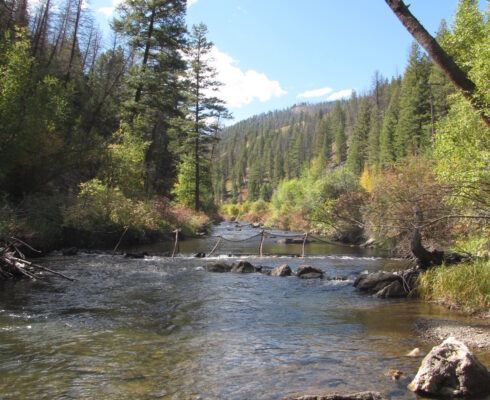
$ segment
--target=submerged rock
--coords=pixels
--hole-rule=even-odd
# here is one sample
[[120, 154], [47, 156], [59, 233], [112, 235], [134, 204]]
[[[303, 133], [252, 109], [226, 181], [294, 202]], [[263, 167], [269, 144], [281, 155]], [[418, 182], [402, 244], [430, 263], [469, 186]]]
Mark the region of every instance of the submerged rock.
[[273, 269], [270, 273], [271, 277], [272, 276], [278, 277], [291, 276], [292, 272], [291, 268], [286, 264], [284, 264], [280, 266]]
[[302, 279], [319, 279], [323, 278], [323, 272], [320, 270], [311, 266], [307, 265], [300, 265], [296, 273], [296, 276]]
[[414, 379], [408, 386], [410, 390], [420, 394], [443, 398], [469, 396], [482, 396], [490, 394], [490, 374], [485, 367], [476, 358], [469, 350], [466, 345], [452, 337], [448, 337], [441, 345], [434, 347], [424, 359]]
[[254, 266], [250, 263], [246, 261], [241, 261], [237, 264], [234, 264], [231, 269], [231, 272], [238, 273], [252, 273], [257, 272]]
[[205, 266], [206, 271], [211, 272], [219, 273], [230, 272], [232, 267], [229, 265], [225, 263], [221, 262], [217, 262], [215, 263], [209, 264]]
[[334, 393], [322, 395], [304, 395], [287, 397], [282, 400], [383, 400], [385, 399], [380, 393], [376, 392], [358, 392], [360, 393], [344, 394]]

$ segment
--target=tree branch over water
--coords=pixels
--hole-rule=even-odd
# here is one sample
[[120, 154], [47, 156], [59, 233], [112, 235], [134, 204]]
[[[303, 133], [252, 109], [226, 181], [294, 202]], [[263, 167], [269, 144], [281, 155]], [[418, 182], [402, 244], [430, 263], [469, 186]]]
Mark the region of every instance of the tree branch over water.
[[409, 10], [402, 0], [385, 0], [386, 3], [409, 32], [426, 51], [433, 60], [443, 71], [447, 76], [470, 102], [475, 110], [479, 113], [480, 117], [489, 128], [490, 126], [490, 120], [484, 112], [486, 106], [475, 96], [476, 92], [476, 85], [458, 65], [454, 61], [424, 27], [414, 16]]

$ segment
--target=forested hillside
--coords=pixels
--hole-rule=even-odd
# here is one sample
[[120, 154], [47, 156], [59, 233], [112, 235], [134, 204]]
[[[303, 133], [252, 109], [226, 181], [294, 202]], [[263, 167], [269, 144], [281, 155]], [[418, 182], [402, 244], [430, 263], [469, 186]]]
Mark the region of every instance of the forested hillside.
[[350, 99], [314, 105], [300, 104], [286, 110], [260, 115], [223, 130], [215, 162], [215, 197], [227, 214], [235, 218], [245, 218], [281, 228], [320, 232], [344, 241], [358, 243], [371, 238], [398, 250], [399, 254], [409, 255], [423, 240], [429, 248], [443, 249], [449, 246], [475, 254], [488, 252], [488, 227], [490, 196], [490, 134], [488, 124], [489, 96], [488, 61], [490, 46], [488, 11], [480, 12], [475, 1], [460, 1], [454, 22], [449, 26], [442, 20], [436, 40], [472, 83], [472, 92], [463, 92], [455, 87], [438, 65], [414, 42], [411, 47], [406, 68], [401, 76], [386, 78], [375, 72], [366, 92], [352, 95]]
[[208, 218], [183, 208], [188, 205], [197, 211], [202, 208], [213, 210], [213, 199], [199, 194], [209, 168], [209, 142], [216, 127], [215, 116], [227, 113], [221, 101], [204, 94], [206, 89], [212, 90], [217, 84], [212, 78], [214, 73], [205, 57], [212, 44], [206, 40], [206, 25], [195, 26], [188, 33], [185, 23], [186, 1], [124, 1], [119, 4], [111, 38], [103, 38], [83, 0], [46, 0], [30, 4], [29, 0], [9, 0], [0, 2], [0, 199], [0, 237], [22, 235], [32, 243], [47, 248], [69, 244], [113, 246], [123, 231], [136, 241], [148, 235], [168, 233], [177, 226], [186, 228], [189, 233]]

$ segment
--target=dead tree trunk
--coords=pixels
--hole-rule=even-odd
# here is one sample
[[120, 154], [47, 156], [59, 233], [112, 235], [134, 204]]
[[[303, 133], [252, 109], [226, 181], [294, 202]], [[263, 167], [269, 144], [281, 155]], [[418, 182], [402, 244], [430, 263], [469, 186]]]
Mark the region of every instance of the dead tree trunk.
[[422, 238], [420, 230], [423, 223], [423, 215], [422, 211], [418, 205], [415, 205], [414, 209], [415, 217], [415, 225], [412, 236], [411, 243], [411, 250], [412, 254], [417, 261], [418, 266], [423, 269], [427, 269], [430, 265], [440, 265], [444, 260], [444, 253], [441, 251], [435, 250], [431, 252], [424, 248], [422, 242]]
[[485, 113], [487, 106], [479, 101], [475, 96], [476, 87], [474, 82], [469, 79], [467, 75], [442, 48], [438, 43], [427, 31], [423, 26], [411, 13], [402, 0], [384, 0], [405, 27], [417, 41], [427, 52], [433, 60], [443, 71], [446, 75], [456, 86], [471, 103], [473, 107], [479, 114], [481, 118], [488, 127], [490, 127], [490, 118]]

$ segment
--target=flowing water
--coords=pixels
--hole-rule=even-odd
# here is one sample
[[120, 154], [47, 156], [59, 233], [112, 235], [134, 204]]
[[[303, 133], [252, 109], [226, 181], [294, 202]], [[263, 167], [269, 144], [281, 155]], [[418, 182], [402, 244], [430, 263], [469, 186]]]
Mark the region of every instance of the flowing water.
[[[155, 255], [142, 260], [127, 259], [121, 256], [83, 254], [73, 257], [53, 255], [42, 260], [43, 264], [76, 278], [78, 282], [73, 283], [53, 277], [46, 282], [0, 282], [0, 397], [20, 399], [279, 399], [292, 393], [377, 390], [394, 399], [415, 399], [405, 388], [421, 361], [403, 356], [414, 347], [426, 348], [413, 329], [414, 320], [424, 317], [455, 318], [439, 307], [415, 301], [386, 301], [357, 293], [352, 286], [354, 276], [364, 270], [372, 271], [399, 267], [401, 262], [380, 257], [366, 250], [313, 243], [306, 246], [307, 255], [304, 260], [293, 255], [301, 253], [301, 245], [277, 244], [278, 237], [268, 238], [264, 247], [264, 258], [257, 257], [259, 238], [239, 243], [223, 242], [214, 258], [231, 262], [246, 259], [255, 265], [277, 266], [287, 262], [294, 269], [304, 263], [320, 268], [330, 277], [342, 277], [347, 280], [302, 280], [295, 277], [275, 278], [260, 274], [216, 274], [205, 272], [202, 267], [210, 260], [191, 257], [194, 252], [209, 252], [217, 238], [210, 238], [181, 242], [179, 258], [157, 256], [171, 249], [169, 243], [146, 249]], [[259, 232], [249, 227], [237, 228], [236, 224], [222, 223], [215, 231], [231, 239], [245, 238]], [[398, 382], [384, 375], [390, 369], [402, 370], [404, 374]]]

